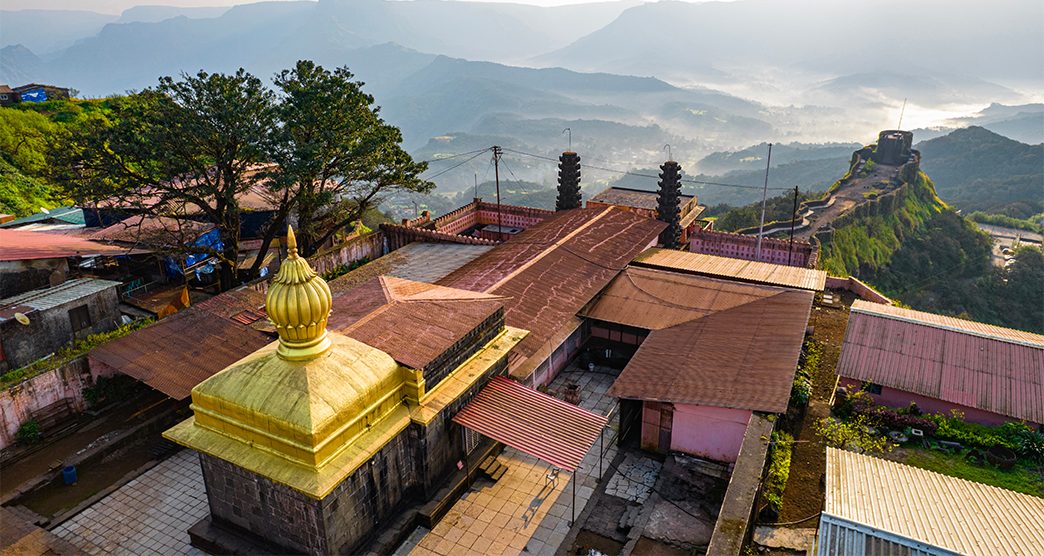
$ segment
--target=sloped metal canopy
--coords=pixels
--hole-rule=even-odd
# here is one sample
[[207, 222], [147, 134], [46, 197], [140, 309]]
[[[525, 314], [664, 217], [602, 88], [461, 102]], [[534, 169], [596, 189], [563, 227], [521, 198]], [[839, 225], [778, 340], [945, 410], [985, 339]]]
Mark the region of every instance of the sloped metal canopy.
[[542, 393], [502, 376], [497, 376], [451, 419], [457, 423], [561, 469], [572, 472], [576, 470], [607, 424], [608, 418]]

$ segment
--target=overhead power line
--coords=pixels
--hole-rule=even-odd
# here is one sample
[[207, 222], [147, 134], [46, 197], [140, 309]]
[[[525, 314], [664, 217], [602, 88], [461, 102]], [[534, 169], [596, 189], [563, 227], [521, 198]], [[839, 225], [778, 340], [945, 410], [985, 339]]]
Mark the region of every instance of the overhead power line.
[[[598, 170], [624, 175], [658, 180], [660, 176], [653, 174], [648, 174], [588, 164], [584, 164], [583, 168]], [[702, 185], [707, 185], [757, 190], [758, 189], [764, 189], [760, 186], [707, 181], [688, 178], [682, 178], [681, 182]], [[504, 152], [509, 152], [515, 154], [556, 163], [560, 162], [553, 158], [511, 149], [504, 148]], [[767, 190], [777, 190], [781, 191], [791, 189], [787, 187], [771, 187]]]
[[473, 160], [489, 150], [490, 149], [484, 149], [479, 151], [471, 156], [456, 164], [440, 171], [437, 173], [432, 175], [425, 178], [427, 180], [432, 180], [463, 165]]

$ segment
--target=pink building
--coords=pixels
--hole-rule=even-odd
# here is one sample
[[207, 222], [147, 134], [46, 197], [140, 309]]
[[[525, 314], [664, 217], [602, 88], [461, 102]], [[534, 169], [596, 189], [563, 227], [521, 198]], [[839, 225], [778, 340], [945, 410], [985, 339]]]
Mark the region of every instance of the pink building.
[[867, 390], [878, 403], [894, 407], [902, 407], [914, 402], [924, 411], [944, 413], [954, 409], [964, 412], [966, 420], [991, 425], [1020, 420], [1039, 425], [1044, 421], [1044, 336], [951, 317], [858, 300], [853, 305], [838, 367], [841, 386]]
[[814, 295], [814, 291], [738, 282], [659, 269], [628, 266], [584, 313], [593, 338], [604, 338], [605, 349], [628, 361], [609, 393], [621, 399], [621, 431], [640, 429], [640, 444], [645, 449], [658, 452], [678, 451], [723, 462], [735, 462], [752, 413], [785, 413]]
[[[758, 260], [757, 253], [758, 238], [756, 236], [702, 229], [696, 227], [690, 236], [689, 250], [693, 252], [754, 261]], [[807, 241], [794, 240], [792, 248], [790, 241], [786, 240], [766, 237], [762, 241], [760, 261], [776, 264], [810, 268], [815, 268], [818, 260], [818, 249]]]

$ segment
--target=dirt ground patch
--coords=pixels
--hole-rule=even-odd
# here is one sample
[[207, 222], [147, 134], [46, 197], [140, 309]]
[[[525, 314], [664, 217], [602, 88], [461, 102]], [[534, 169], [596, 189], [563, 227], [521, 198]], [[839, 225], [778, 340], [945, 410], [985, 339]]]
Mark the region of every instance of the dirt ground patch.
[[837, 379], [836, 370], [849, 314], [848, 308], [854, 300], [854, 295], [846, 291], [832, 291], [842, 297], [844, 309], [837, 309], [820, 306], [813, 307], [810, 323], [813, 328], [812, 339], [822, 347], [822, 360], [813, 379], [813, 390], [807, 408], [799, 414], [788, 414], [786, 428], [797, 439], [791, 458], [790, 474], [783, 494], [780, 523], [798, 522], [794, 527], [815, 527], [817, 523], [813, 518], [822, 510], [825, 469], [825, 443], [815, 432], [815, 423], [830, 414], [829, 402]]
[[614, 556], [619, 555], [622, 551], [624, 544], [614, 540], [597, 534], [587, 530], [581, 530], [578, 534], [576, 539], [568, 554], [583, 556], [589, 555], [589, 550], [593, 549], [608, 556]]

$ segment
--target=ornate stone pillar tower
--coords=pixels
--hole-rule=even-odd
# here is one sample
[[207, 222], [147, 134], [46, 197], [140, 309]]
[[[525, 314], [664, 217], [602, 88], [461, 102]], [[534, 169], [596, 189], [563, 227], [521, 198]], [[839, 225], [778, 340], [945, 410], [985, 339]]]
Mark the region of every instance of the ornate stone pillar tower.
[[580, 158], [576, 152], [566, 151], [560, 157], [558, 184], [558, 194], [556, 202], [556, 211], [580, 208], [582, 204], [580, 185], [581, 174], [580, 169]]
[[681, 247], [682, 230], [680, 224], [680, 189], [681, 167], [677, 162], [671, 160], [664, 163], [661, 167], [658, 195], [657, 219], [669, 225], [660, 234], [660, 244], [666, 248], [675, 249]]

